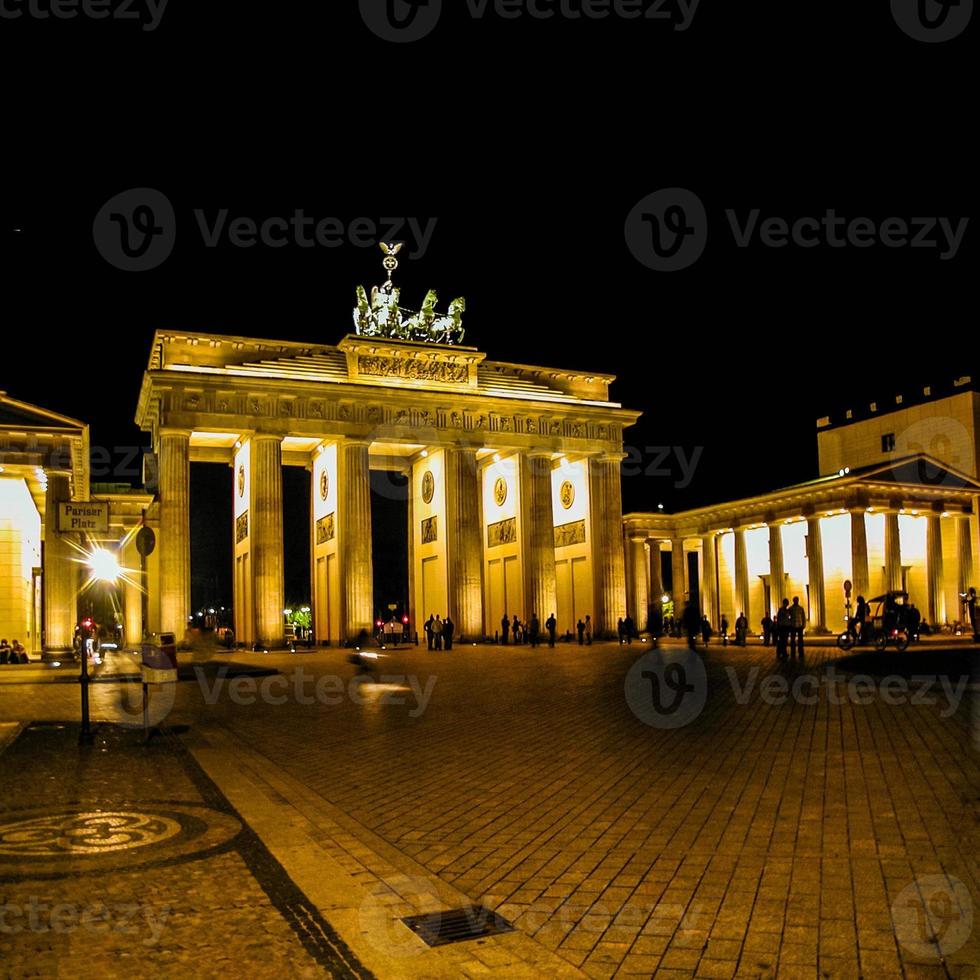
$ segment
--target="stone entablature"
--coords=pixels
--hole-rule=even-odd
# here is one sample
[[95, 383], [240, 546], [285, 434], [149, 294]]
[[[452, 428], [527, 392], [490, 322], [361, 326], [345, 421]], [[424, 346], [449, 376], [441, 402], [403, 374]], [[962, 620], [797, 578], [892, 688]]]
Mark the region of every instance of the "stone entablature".
[[[275, 371], [275, 362], [253, 360], [257, 354], [290, 352], [289, 345], [225, 338], [182, 338], [157, 334], [135, 421], [146, 431], [170, 428], [219, 432], [257, 430], [293, 436], [339, 435], [380, 440], [480, 446], [489, 443], [501, 448], [540, 448], [569, 453], [621, 452], [624, 427], [634, 423], [639, 415], [614, 403], [573, 397], [564, 390], [544, 388], [547, 374], [566, 389], [586, 383], [585, 376], [517, 366], [508, 375], [516, 389], [491, 393], [477, 378], [478, 369], [496, 373], [498, 365], [487, 366], [483, 354], [472, 349], [347, 337], [338, 347], [346, 359], [344, 372], [298, 374], [286, 389]], [[442, 370], [457, 381], [410, 376], [415, 363], [423, 375]], [[605, 390], [611, 378], [595, 375], [591, 382]], [[238, 369], [255, 366], [248, 374], [233, 374], [232, 354]], [[401, 364], [385, 375], [385, 364]], [[366, 373], [372, 384], [360, 384]]]

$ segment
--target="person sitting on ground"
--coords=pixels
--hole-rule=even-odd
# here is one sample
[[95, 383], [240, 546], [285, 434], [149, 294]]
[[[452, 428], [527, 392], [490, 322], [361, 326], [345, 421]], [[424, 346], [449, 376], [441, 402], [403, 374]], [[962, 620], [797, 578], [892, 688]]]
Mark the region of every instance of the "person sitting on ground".
[[0, 642], [0, 664], [7, 664], [9, 661], [9, 657], [11, 652], [11, 648], [6, 638], [3, 638]]
[[18, 639], [14, 639], [12, 649], [10, 660], [11, 663], [20, 663], [22, 664], [29, 663], [29, 657], [26, 650]]

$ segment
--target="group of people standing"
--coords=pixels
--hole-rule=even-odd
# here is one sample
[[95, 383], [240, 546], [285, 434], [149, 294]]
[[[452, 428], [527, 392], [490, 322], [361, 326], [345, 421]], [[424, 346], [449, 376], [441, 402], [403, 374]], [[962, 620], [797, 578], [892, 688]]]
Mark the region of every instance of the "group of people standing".
[[455, 625], [447, 613], [446, 619], [441, 619], [439, 615], [430, 614], [429, 619], [425, 622], [424, 627], [428, 650], [452, 650]]
[[800, 604], [799, 597], [794, 596], [791, 606], [789, 599], [783, 598], [774, 618], [767, 612], [761, 622], [763, 634], [763, 645], [768, 646], [775, 642], [777, 659], [786, 659], [790, 656], [795, 659], [798, 655], [802, 659], [804, 655], [804, 632], [807, 620], [806, 611]]
[[[529, 621], [522, 623], [516, 613], [512, 619], [505, 613], [501, 620], [500, 642], [505, 645], [510, 641], [508, 636], [513, 636], [512, 643], [517, 644], [528, 643], [535, 648], [541, 641], [541, 626], [540, 621], [536, 613], [532, 613]], [[548, 639], [549, 648], [555, 646], [557, 635], [557, 620], [553, 611], [544, 624]], [[591, 643], [591, 627], [589, 627], [589, 634]]]

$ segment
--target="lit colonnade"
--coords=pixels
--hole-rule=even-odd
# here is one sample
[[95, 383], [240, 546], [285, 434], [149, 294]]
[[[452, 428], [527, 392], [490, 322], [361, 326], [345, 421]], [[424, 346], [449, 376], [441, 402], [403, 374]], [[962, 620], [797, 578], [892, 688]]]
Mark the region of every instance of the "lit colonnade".
[[0, 635], [11, 641], [17, 638], [30, 654], [57, 661], [70, 657], [80, 598], [93, 584], [92, 558], [105, 559], [100, 572], [128, 567], [134, 572], [103, 583], [99, 588], [110, 588], [125, 629], [125, 642], [136, 646], [142, 639], [142, 609], [148, 581], [133, 547], [134, 535], [152, 498], [126, 486], [96, 485], [90, 482], [90, 438], [88, 424], [15, 399], [0, 391]]
[[137, 423], [152, 436], [158, 475], [155, 509], [160, 533], [158, 622], [161, 629], [183, 631], [190, 611], [189, 466], [196, 461], [222, 462], [233, 468], [235, 633], [240, 643], [270, 647], [283, 642], [282, 466], [307, 468], [311, 481], [311, 585], [315, 635], [320, 643], [353, 643], [375, 623], [372, 562], [384, 554], [384, 542], [371, 541], [371, 471], [396, 472], [408, 477], [409, 613], [415, 629], [431, 614], [452, 615], [458, 635], [472, 641], [496, 634], [502, 617], [558, 614], [560, 630], [573, 630], [576, 619], [590, 614], [598, 632], [611, 631], [626, 609], [619, 470], [625, 428], [640, 416], [609, 400], [610, 376], [491, 362], [475, 348], [348, 335], [336, 347], [210, 335], [156, 333], [137, 411]]
[[852, 608], [859, 594], [869, 598], [890, 590], [905, 589], [927, 623], [950, 623], [964, 619], [960, 595], [974, 582], [980, 485], [968, 475], [939, 468], [937, 461], [916, 456], [898, 465], [879, 465], [841, 473], [768, 494], [677, 514], [633, 513], [624, 518], [631, 615], [644, 627], [652, 604], [667, 594], [663, 590], [664, 552], [669, 551], [673, 584], [670, 596], [678, 613], [691, 596], [690, 555], [696, 555], [698, 586], [694, 599], [716, 629], [725, 615], [732, 630], [738, 613], [745, 611], [752, 631], [757, 631], [765, 612], [774, 613], [782, 599], [798, 596], [806, 609], [810, 632], [839, 632], [846, 620], [844, 583], [850, 580]]

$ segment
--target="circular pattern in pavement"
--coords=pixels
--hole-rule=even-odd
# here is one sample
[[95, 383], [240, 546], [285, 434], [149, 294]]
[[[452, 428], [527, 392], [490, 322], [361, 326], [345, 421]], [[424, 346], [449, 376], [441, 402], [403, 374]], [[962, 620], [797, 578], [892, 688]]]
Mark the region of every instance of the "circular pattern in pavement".
[[166, 863], [219, 847], [234, 838], [242, 828], [235, 816], [204, 806], [172, 803], [142, 804], [102, 810], [90, 805], [30, 810], [7, 814], [0, 821], [0, 876], [23, 874], [53, 874], [113, 870], [148, 864]]

